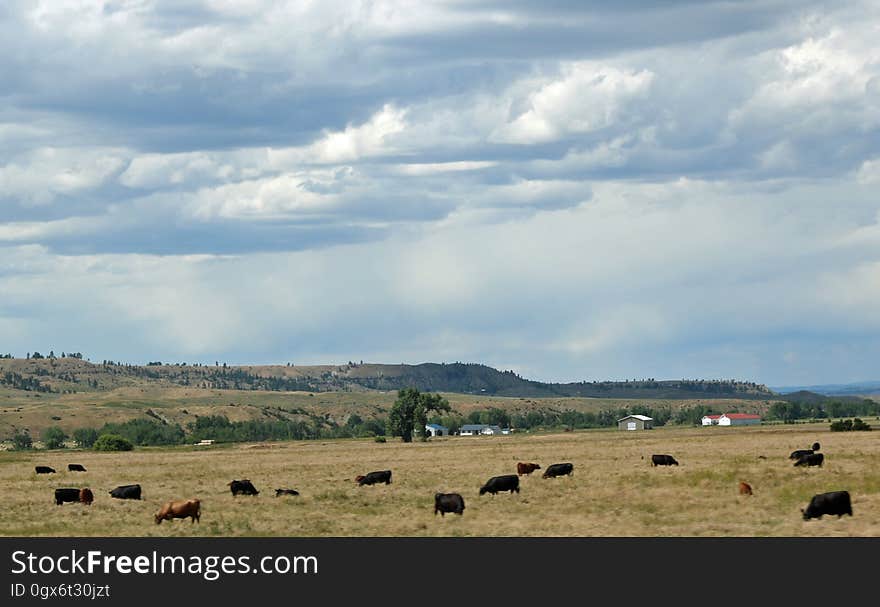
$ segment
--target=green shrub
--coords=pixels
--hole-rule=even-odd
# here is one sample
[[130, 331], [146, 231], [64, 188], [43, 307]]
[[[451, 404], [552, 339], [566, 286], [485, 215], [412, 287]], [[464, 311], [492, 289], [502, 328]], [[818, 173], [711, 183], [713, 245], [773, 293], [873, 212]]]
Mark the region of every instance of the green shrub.
[[383, 436], [377, 436], [374, 438], [374, 442], [379, 443], [386, 443], [386, 438]]
[[107, 423], [100, 429], [100, 434], [110, 434], [124, 437], [134, 445], [144, 446], [179, 445], [185, 442], [185, 434], [182, 428], [176, 424], [171, 424], [146, 418], [138, 418], [119, 423]]
[[859, 418], [854, 418], [856, 419], [839, 420], [830, 424], [830, 430], [834, 432], [849, 431], [868, 431], [872, 430], [871, 426]]
[[97, 438], [97, 439], [93, 445], [93, 448], [98, 451], [129, 451], [133, 449], [133, 444], [127, 439], [118, 435], [108, 434], [103, 434]]

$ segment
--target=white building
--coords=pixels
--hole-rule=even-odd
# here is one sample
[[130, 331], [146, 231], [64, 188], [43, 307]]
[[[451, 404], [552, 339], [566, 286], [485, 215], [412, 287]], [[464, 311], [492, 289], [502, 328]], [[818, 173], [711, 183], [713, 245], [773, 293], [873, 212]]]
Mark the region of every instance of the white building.
[[740, 413], [726, 413], [718, 415], [707, 415], [702, 418], [702, 425], [707, 426], [711, 425], [728, 426], [753, 425], [760, 425], [761, 419], [760, 415]]
[[426, 435], [431, 437], [442, 436], [449, 436], [449, 429], [445, 427], [438, 424], [426, 424], [425, 429]]
[[459, 434], [462, 436], [489, 435], [500, 435], [509, 433], [509, 429], [506, 433], [498, 425], [478, 424], [466, 424], [461, 426]]
[[653, 429], [653, 418], [643, 415], [637, 414], [633, 414], [617, 420], [619, 429], [629, 431]]

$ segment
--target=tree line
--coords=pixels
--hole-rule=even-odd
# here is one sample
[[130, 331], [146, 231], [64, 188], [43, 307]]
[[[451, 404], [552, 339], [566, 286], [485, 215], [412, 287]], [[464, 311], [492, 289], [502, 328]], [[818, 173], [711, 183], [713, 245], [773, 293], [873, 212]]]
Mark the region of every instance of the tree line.
[[[208, 439], [218, 442], [251, 442], [277, 440], [312, 440], [317, 439], [396, 436], [409, 443], [415, 438], [427, 439], [426, 424], [430, 422], [444, 426], [452, 433], [458, 433], [464, 424], [485, 424], [520, 430], [546, 430], [604, 428], [615, 427], [621, 418], [634, 414], [641, 414], [653, 418], [655, 426], [675, 425], [700, 425], [704, 416], [715, 412], [707, 405], [695, 405], [674, 410], [670, 405], [608, 408], [595, 412], [547, 408], [524, 411], [512, 411], [491, 407], [462, 414], [452, 410], [447, 400], [438, 394], [407, 388], [400, 390], [388, 416], [365, 419], [356, 414], [350, 414], [343, 424], [325, 414], [321, 415], [300, 409], [290, 410], [264, 408], [262, 413], [270, 419], [234, 421], [223, 415], [201, 416], [183, 426], [166, 421], [151, 410], [146, 411], [148, 416], [119, 423], [106, 423], [100, 428], [78, 428], [69, 437], [60, 427], [54, 426], [46, 429], [41, 437], [47, 449], [61, 448], [70, 437], [81, 447], [94, 448], [106, 437], [105, 444], [148, 446], [180, 445]], [[800, 419], [826, 419], [880, 414], [880, 403], [865, 399], [858, 401], [830, 401], [814, 403], [778, 402], [771, 405], [766, 419], [792, 423]], [[858, 422], [842, 421], [832, 423], [832, 430], [839, 431], [871, 429], [859, 419]], [[13, 438], [14, 449], [28, 449], [33, 446], [30, 434], [19, 432]], [[290, 419], [290, 414], [297, 415], [302, 419]]]
[[793, 423], [798, 420], [809, 419], [821, 420], [835, 418], [862, 416], [875, 416], [880, 415], [880, 403], [867, 399], [848, 401], [830, 400], [815, 402], [794, 401], [790, 402], [777, 402], [771, 405], [766, 419], [782, 421], [786, 423]]

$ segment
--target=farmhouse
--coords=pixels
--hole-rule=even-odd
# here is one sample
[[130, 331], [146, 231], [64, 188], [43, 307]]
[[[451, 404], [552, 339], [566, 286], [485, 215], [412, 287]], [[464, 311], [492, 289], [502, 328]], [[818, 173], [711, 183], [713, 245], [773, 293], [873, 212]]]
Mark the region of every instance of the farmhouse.
[[618, 424], [619, 430], [625, 430], [629, 431], [636, 430], [642, 430], [653, 429], [653, 418], [647, 416], [635, 414], [637, 415], [629, 415], [618, 420]]
[[702, 418], [702, 426], [708, 426], [712, 425], [727, 426], [750, 425], [759, 425], [762, 421], [760, 415], [740, 413], [726, 413], [724, 414], [707, 415]]
[[461, 436], [490, 435], [497, 435], [508, 434], [509, 430], [506, 432], [496, 425], [480, 424], [466, 424], [461, 426], [460, 433]]
[[449, 430], [447, 427], [437, 424], [426, 424], [425, 429], [426, 435], [431, 437], [442, 436], [449, 436]]

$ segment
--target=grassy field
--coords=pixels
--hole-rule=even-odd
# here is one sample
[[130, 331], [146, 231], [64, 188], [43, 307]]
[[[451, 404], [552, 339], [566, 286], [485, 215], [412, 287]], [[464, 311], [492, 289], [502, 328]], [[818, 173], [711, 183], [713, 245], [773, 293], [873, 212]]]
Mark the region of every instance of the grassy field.
[[[145, 449], [116, 454], [74, 451], [0, 453], [0, 480], [5, 504], [0, 514], [0, 536], [692, 536], [880, 536], [880, 441], [874, 432], [830, 433], [825, 424], [808, 425], [730, 428], [661, 428], [646, 432], [595, 431], [491, 437], [454, 437], [407, 445], [394, 440], [382, 445], [369, 440], [307, 441], [193, 448]], [[522, 478], [520, 494], [477, 495], [479, 488], [490, 476], [515, 472], [516, 461], [575, 463], [574, 477], [543, 480], [538, 472]], [[852, 493], [854, 516], [803, 522], [799, 511], [815, 493], [843, 489]], [[164, 500], [198, 497], [203, 505], [201, 524], [179, 521], [155, 525], [152, 516]], [[796, 469], [786, 457], [794, 449], [807, 447], [818, 439], [827, 458], [824, 468]], [[434, 492], [461, 492], [467, 505], [464, 515], [433, 516]], [[55, 487], [91, 487], [97, 499], [91, 506], [53, 504]], [[359, 488], [352, 478], [367, 471], [392, 468], [393, 484]], [[106, 492], [120, 484], [141, 483], [146, 498], [141, 502], [112, 500]], [[248, 477], [261, 491], [260, 495], [231, 497], [227, 482]], [[650, 454], [671, 453], [682, 464], [678, 467], [651, 467]], [[750, 482], [756, 495], [743, 498], [736, 493], [738, 480]], [[297, 488], [302, 496], [274, 498], [274, 488]], [[65, 470], [69, 462], [83, 463], [89, 472], [72, 474]], [[59, 474], [35, 475], [35, 464], [51, 465]]]
[[[338, 423], [344, 423], [348, 416], [355, 413], [365, 418], [386, 416], [397, 396], [397, 392], [327, 392], [323, 393], [216, 390], [168, 386], [145, 385], [137, 387], [124, 387], [111, 390], [70, 394], [38, 393], [0, 388], [0, 440], [11, 438], [18, 430], [27, 429], [36, 440], [48, 426], [59, 426], [69, 434], [76, 428], [89, 427], [99, 428], [108, 422], [122, 422], [135, 418], [142, 418], [148, 409], [170, 422], [185, 426], [199, 416], [224, 415], [233, 421], [266, 418], [267, 409], [302, 410], [321, 415], [328, 415]], [[705, 405], [719, 412], [731, 410], [764, 413], [769, 406], [768, 401], [732, 399], [647, 400], [582, 398], [574, 397], [544, 398], [497, 397], [450, 393], [442, 393], [453, 409], [465, 415], [474, 410], [482, 410], [494, 407], [520, 412], [536, 409], [563, 411], [568, 409], [594, 413], [607, 409], [669, 406], [672, 410], [699, 405]]]

